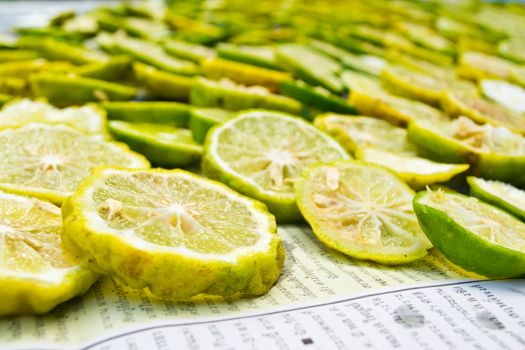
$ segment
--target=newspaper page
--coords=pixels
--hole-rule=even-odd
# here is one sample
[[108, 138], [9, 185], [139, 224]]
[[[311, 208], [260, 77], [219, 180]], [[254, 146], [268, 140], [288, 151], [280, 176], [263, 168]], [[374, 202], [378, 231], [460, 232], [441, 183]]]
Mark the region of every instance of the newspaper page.
[[256, 298], [234, 298], [200, 297], [184, 302], [159, 299], [142, 290], [134, 290], [107, 276], [101, 278], [87, 294], [57, 307], [54, 311], [42, 316], [11, 317], [0, 320], [0, 348], [11, 349], [220, 349], [321, 349], [372, 349], [416, 347], [426, 349], [459, 348], [464, 349], [525, 348], [525, 280], [489, 281], [463, 271], [434, 251], [427, 257], [411, 264], [391, 267], [352, 259], [323, 246], [307, 227], [284, 226], [280, 228], [287, 256], [280, 280], [266, 295]]

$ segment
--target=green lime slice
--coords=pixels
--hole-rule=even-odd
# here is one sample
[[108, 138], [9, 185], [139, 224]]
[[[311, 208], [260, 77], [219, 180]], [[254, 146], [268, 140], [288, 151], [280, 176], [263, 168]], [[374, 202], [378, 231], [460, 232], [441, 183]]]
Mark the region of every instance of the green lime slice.
[[342, 147], [333, 139], [302, 119], [275, 112], [258, 110], [241, 113], [236, 117], [212, 129], [206, 139], [203, 165], [203, 173], [212, 178], [218, 179], [240, 192], [265, 202], [279, 222], [292, 222], [301, 218], [296, 206], [293, 185], [305, 167], [315, 162], [349, 158]]
[[45, 97], [50, 103], [60, 106], [66, 106], [76, 104], [82, 104], [88, 102], [113, 101], [121, 101], [133, 99], [137, 94], [136, 88], [101, 80], [62, 74], [57, 74], [42, 73], [31, 76], [30, 81], [32, 90], [37, 97]]
[[497, 278], [518, 276], [525, 273], [525, 224], [506, 212], [483, 202], [475, 198], [453, 193], [423, 191], [414, 198], [414, 208], [420, 224], [426, 234], [435, 247], [441, 251], [450, 261], [470, 271], [489, 277]]
[[295, 188], [299, 208], [320, 241], [330, 247], [355, 258], [371, 260], [386, 264], [399, 264], [411, 262], [426, 255], [431, 246], [419, 226], [412, 208], [413, 191], [392, 172], [380, 166], [353, 161], [340, 161], [332, 163], [315, 165], [304, 172], [296, 183]]
[[130, 148], [144, 155], [154, 164], [172, 168], [190, 165], [199, 161], [202, 153], [202, 146], [198, 145], [193, 139], [190, 130], [185, 129], [181, 129], [166, 125], [143, 123], [129, 123], [121, 121], [109, 121], [109, 129], [116, 139], [129, 145]]
[[31, 60], [36, 59], [40, 57], [40, 55], [38, 52], [29, 50], [22, 50], [4, 49], [0, 49], [0, 63], [25, 60]]
[[299, 80], [297, 81], [284, 81], [280, 86], [280, 93], [284, 95], [295, 99], [304, 104], [320, 111], [328, 111], [345, 114], [353, 114], [357, 111], [344, 99], [332, 94], [331, 92], [320, 86], [311, 86]]
[[145, 87], [152, 97], [170, 100], [188, 100], [190, 95], [190, 91], [194, 82], [194, 79], [190, 77], [180, 75], [176, 75], [165, 71], [159, 70], [151, 66], [136, 62], [133, 66], [134, 75], [136, 80]]
[[338, 76], [338, 74], [341, 70], [341, 66], [338, 62], [327, 56], [306, 46], [298, 44], [283, 44], [276, 47], [276, 53], [277, 57], [282, 64], [290, 69], [296, 77], [312, 85], [319, 85], [335, 93], [342, 93], [344, 90], [344, 86]]
[[208, 58], [212, 58], [216, 56], [215, 50], [211, 48], [206, 46], [188, 42], [179, 40], [170, 39], [163, 41], [163, 46], [167, 53], [177, 57], [199, 63], [204, 60]]
[[106, 61], [100, 62], [95, 62], [80, 66], [77, 68], [71, 69], [70, 72], [81, 76], [90, 78], [113, 81], [118, 81], [124, 79], [131, 70], [131, 61], [129, 57], [125, 56], [114, 56]]
[[465, 79], [476, 80], [491, 78], [507, 80], [509, 77], [512, 70], [516, 68], [515, 64], [502, 58], [478, 52], [465, 52], [460, 55], [457, 70], [458, 76]]
[[406, 129], [395, 126], [386, 121], [374, 118], [359, 116], [348, 116], [328, 113], [321, 115], [315, 118], [314, 125], [329, 134], [342, 144], [349, 152], [354, 153], [362, 148], [371, 147], [382, 149], [400, 154], [414, 155], [418, 152], [415, 146], [408, 141]]
[[524, 191], [504, 182], [488, 180], [471, 176], [467, 177], [467, 181], [470, 186], [470, 194], [484, 201], [501, 208], [509, 212], [522, 220], [525, 220], [525, 191]]
[[209, 130], [215, 125], [220, 124], [224, 122], [234, 116], [234, 113], [223, 109], [213, 108], [201, 108], [193, 107], [190, 113], [189, 127], [192, 133], [193, 138], [196, 142], [201, 144], [204, 143], [205, 138]]
[[217, 47], [218, 56], [227, 59], [260, 67], [278, 70], [282, 70], [282, 67], [280, 67], [275, 56], [274, 48], [270, 46], [244, 45], [236, 45], [228, 43], [220, 43]]
[[454, 55], [455, 51], [453, 43], [449, 40], [445, 38], [431, 28], [424, 25], [408, 22], [400, 22], [396, 24], [396, 28], [403, 34], [407, 35], [407, 37], [415, 43], [429, 49], [450, 55]]
[[139, 102], [133, 101], [128, 102], [106, 102], [101, 105], [106, 109], [109, 119], [121, 120], [131, 122], [164, 124], [179, 127], [187, 127], [190, 115], [191, 106], [182, 103], [174, 102], [144, 101]]
[[397, 174], [410, 186], [415, 189], [419, 189], [428, 185], [441, 182], [446, 182], [450, 180], [455, 176], [464, 172], [469, 169], [469, 164], [451, 164], [439, 163], [419, 157], [402, 155], [379, 149], [373, 148], [361, 148], [356, 154], [356, 158], [371, 163], [381, 165], [393, 171]]
[[202, 64], [202, 73], [208, 78], [214, 80], [219, 80], [223, 78], [229, 79], [238, 83], [249, 86], [264, 86], [273, 92], [277, 92], [281, 83], [292, 79], [291, 75], [288, 73], [277, 71], [270, 69], [258, 67], [243, 63], [231, 61], [219, 58], [211, 58], [203, 61]]
[[501, 106], [518, 113], [525, 113], [525, 88], [510, 83], [502, 80], [481, 80], [479, 83], [481, 90], [486, 97], [496, 102]]
[[198, 78], [193, 86], [191, 91], [190, 102], [195, 106], [219, 108], [235, 111], [254, 108], [260, 108], [281, 111], [293, 114], [300, 115], [303, 106], [298, 102], [285, 96], [273, 94], [266, 88], [259, 86], [255, 86], [247, 87], [243, 85], [237, 84], [227, 79], [222, 79], [219, 81], [214, 81], [203, 78]]
[[498, 48], [498, 53], [503, 57], [513, 61], [519, 64], [525, 64], [525, 38], [516, 37], [514, 38], [510, 38], [499, 43]]
[[135, 288], [148, 288], [154, 295], [176, 299], [187, 299], [202, 294], [227, 296], [236, 294], [259, 295], [266, 293], [278, 279], [285, 255], [273, 216], [268, 213], [264, 205], [239, 194], [222, 184], [203, 178], [182, 170], [133, 170], [109, 168], [103, 168], [96, 171], [82, 183], [78, 191], [63, 204], [64, 227], [63, 236], [64, 245], [82, 259], [90, 263], [95, 270], [111, 274]]
[[[489, 123], [498, 126], [502, 126], [519, 133], [525, 133], [525, 118], [519, 114], [491, 102], [481, 97], [459, 92], [448, 92], [444, 94], [442, 101], [442, 107], [451, 117], [466, 116], [479, 123]], [[507, 94], [507, 98], [511, 98]]]

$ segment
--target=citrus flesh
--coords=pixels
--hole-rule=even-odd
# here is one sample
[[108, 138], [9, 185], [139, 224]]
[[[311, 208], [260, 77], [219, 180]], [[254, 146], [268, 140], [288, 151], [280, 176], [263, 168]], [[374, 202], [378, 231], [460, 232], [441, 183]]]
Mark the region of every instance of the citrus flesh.
[[2, 243], [0, 247], [0, 282], [2, 286], [0, 290], [0, 315], [17, 314], [44, 313], [50, 310], [60, 303], [85, 292], [97, 278], [96, 274], [79, 265], [78, 261], [63, 250], [61, 243], [60, 232], [62, 228], [62, 219], [59, 208], [51, 203], [32, 198], [0, 192], [0, 239]]
[[467, 177], [468, 184], [470, 185], [470, 193], [477, 198], [501, 208], [509, 212], [522, 220], [525, 220], [525, 191], [503, 182], [490, 180], [474, 177]]
[[334, 114], [324, 114], [314, 119], [314, 125], [331, 135], [343, 145], [349, 152], [356, 152], [358, 149], [366, 147], [373, 147], [390, 151], [400, 154], [408, 154], [412, 155], [417, 153], [416, 147], [408, 141], [406, 129], [397, 127], [386, 121], [379, 119], [362, 116], [349, 116]]
[[277, 280], [284, 260], [284, 253], [273, 216], [268, 213], [264, 205], [241, 195], [223, 185], [182, 170], [130, 170], [111, 168], [100, 168], [82, 183], [76, 193], [65, 201], [62, 210], [64, 218], [64, 229], [63, 238], [66, 246], [80, 257], [93, 263], [94, 270], [112, 274], [135, 288], [149, 288], [155, 295], [180, 299], [184, 299], [200, 294], [227, 295], [238, 293], [257, 295], [265, 293]]
[[521, 87], [502, 80], [487, 80], [489, 79], [480, 81], [480, 88], [485, 96], [499, 104], [501, 106], [516, 112], [519, 113], [525, 113], [525, 89]]
[[398, 264], [407, 263], [426, 255], [431, 246], [418, 225], [412, 206], [413, 191], [393, 173], [385, 168], [367, 163], [347, 160], [324, 164], [314, 165], [303, 173], [295, 187], [299, 208], [316, 235], [324, 244], [355, 258], [371, 260], [386, 264]]
[[76, 189], [79, 182], [88, 175], [91, 169], [95, 166], [109, 164], [133, 168], [140, 168], [149, 167], [148, 161], [142, 156], [131, 151], [123, 144], [112, 142], [101, 141], [98, 137], [86, 134], [64, 125], [56, 125], [32, 123], [15, 129], [5, 129], [0, 132], [0, 143], [4, 145], [0, 151], [0, 188], [10, 192], [36, 196], [59, 204]]
[[517, 276], [525, 273], [525, 224], [504, 211], [481, 201], [476, 198], [447, 192], [439, 191], [423, 191], [414, 198], [414, 208], [422, 228], [435, 247], [439, 249], [448, 259], [465, 269], [483, 275], [496, 278]]
[[350, 158], [344, 149], [333, 139], [302, 119], [279, 113], [260, 110], [239, 113], [239, 116], [216, 127], [208, 134], [205, 145], [205, 153], [203, 161], [203, 171], [207, 176], [214, 178], [247, 195], [265, 202], [279, 222], [295, 221], [301, 218], [295, 203], [293, 186], [302, 171], [309, 165], [316, 162]]

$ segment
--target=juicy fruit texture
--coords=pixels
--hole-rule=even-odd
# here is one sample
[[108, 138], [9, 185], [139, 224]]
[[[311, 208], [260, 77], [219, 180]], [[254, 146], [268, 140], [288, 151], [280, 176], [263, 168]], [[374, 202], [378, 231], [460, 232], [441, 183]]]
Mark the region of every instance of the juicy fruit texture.
[[497, 208], [482, 202], [475, 198], [453, 193], [423, 191], [414, 198], [414, 208], [421, 226], [430, 240], [449, 260], [470, 271], [490, 277], [498, 278], [518, 276], [525, 273], [525, 224], [509, 214]]
[[482, 80], [480, 83], [480, 87], [484, 95], [497, 103], [501, 106], [518, 113], [525, 113], [525, 89], [521, 87], [502, 80]]
[[89, 133], [106, 135], [106, 115], [104, 111], [93, 105], [88, 105], [80, 107], [71, 107], [63, 109], [58, 109], [46, 103], [27, 99], [21, 99], [8, 104], [0, 111], [0, 128], [10, 127], [14, 127], [33, 122], [50, 123], [60, 123], [80, 129]]
[[334, 114], [325, 114], [315, 118], [314, 125], [332, 136], [337, 140], [349, 151], [353, 153], [357, 152], [360, 148], [372, 147], [394, 152], [399, 154], [414, 155], [417, 153], [416, 147], [408, 141], [406, 130], [395, 126], [386, 121], [374, 118], [359, 116], [349, 116]]
[[525, 134], [525, 118], [520, 115], [480, 97], [474, 96], [468, 94], [455, 92], [447, 92], [442, 99], [442, 107], [452, 117], [466, 116], [479, 123], [489, 123], [496, 126], [502, 126], [519, 133]]
[[521, 170], [525, 165], [525, 138], [502, 127], [495, 127], [489, 124], [479, 125], [464, 116], [448, 122], [438, 122], [418, 121], [410, 124], [408, 130], [408, 136], [411, 142], [417, 145], [420, 151], [430, 158], [443, 162], [456, 163], [470, 163], [474, 174], [485, 178], [499, 180], [516, 184], [525, 184], [525, 176]]
[[397, 174], [414, 189], [419, 189], [428, 185], [440, 182], [447, 182], [455, 176], [464, 172], [469, 168], [469, 164], [451, 164], [439, 163], [415, 156], [402, 155], [379, 149], [371, 148], [363, 148], [356, 154], [356, 158], [368, 162], [384, 166], [395, 172]]
[[487, 180], [475, 177], [467, 177], [467, 181], [470, 186], [470, 194], [486, 202], [501, 208], [509, 212], [522, 220], [525, 220], [525, 191], [524, 191], [504, 182]]
[[348, 158], [347, 153], [336, 141], [301, 119], [274, 112], [258, 110], [241, 113], [237, 117], [215, 128], [208, 134], [205, 145], [205, 153], [203, 161], [203, 171], [207, 176], [217, 179], [242, 193], [265, 202], [280, 223], [285, 222], [297, 221], [300, 217], [295, 201], [293, 186], [302, 171], [310, 164]]
[[237, 293], [252, 295], [264, 294], [277, 280], [284, 261], [284, 252], [274, 219], [266, 210], [264, 205], [241, 195], [223, 185], [181, 170], [127, 170], [111, 168], [103, 168], [96, 171], [82, 183], [77, 192], [66, 200], [62, 208], [64, 219], [63, 239], [66, 247], [84, 259], [90, 261], [96, 270], [114, 275], [135, 288], [149, 288], [155, 295], [177, 299], [185, 299], [202, 293], [227, 296]]
[[87, 176], [93, 167], [108, 164], [134, 168], [140, 168], [149, 167], [149, 163], [144, 157], [129, 150], [125, 145], [113, 142], [100, 141], [98, 137], [85, 134], [79, 131], [63, 125], [37, 124], [30, 124], [16, 129], [5, 129], [0, 132], [0, 142], [3, 146], [0, 150], [0, 188], [10, 192], [25, 194], [48, 200], [59, 204], [76, 189], [80, 181]]
[[299, 208], [318, 238], [328, 246], [355, 258], [371, 260], [386, 264], [398, 264], [410, 262], [426, 255], [431, 246], [420, 229], [412, 208], [413, 191], [390, 171], [379, 166], [353, 161], [341, 161], [314, 166], [304, 172], [295, 186]]
[[181, 129], [166, 125], [153, 124], [147, 123], [130, 123], [119, 121], [109, 121], [109, 129], [116, 139], [127, 144], [131, 149], [144, 155], [154, 164], [172, 167], [186, 166], [199, 161], [202, 153], [202, 146], [198, 145], [193, 139], [190, 131], [186, 129]]
[[59, 208], [48, 202], [16, 195], [0, 193], [0, 239], [3, 243], [0, 247], [0, 297], [2, 301], [0, 305], [0, 316], [15, 314], [44, 313], [52, 309], [58, 304], [85, 292], [97, 278], [96, 274], [79, 265], [78, 261], [63, 250], [61, 243], [60, 232], [62, 228], [62, 219]]

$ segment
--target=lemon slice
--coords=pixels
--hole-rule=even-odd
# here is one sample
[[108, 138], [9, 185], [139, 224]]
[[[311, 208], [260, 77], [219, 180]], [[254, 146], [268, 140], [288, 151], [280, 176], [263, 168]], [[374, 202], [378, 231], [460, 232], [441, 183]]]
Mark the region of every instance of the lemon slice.
[[148, 288], [158, 296], [183, 299], [200, 294], [229, 295], [240, 293], [251, 295], [259, 295], [268, 291], [278, 278], [284, 259], [284, 252], [274, 219], [266, 210], [264, 205], [241, 195], [219, 183], [205, 179], [182, 170], [128, 170], [112, 168], [102, 168], [96, 171], [81, 184], [78, 191], [64, 202], [62, 209], [64, 220], [64, 230], [63, 237], [65, 246], [82, 258], [93, 263], [95, 270], [115, 275], [134, 288]]
[[[521, 133], [525, 133], [525, 118], [521, 115], [489, 101], [481, 97], [457, 92], [449, 92], [444, 94], [442, 101], [442, 107], [447, 113], [453, 117], [462, 116], [466, 116], [479, 123], [489, 123], [496, 126], [502, 126], [514, 131]], [[505, 98], [510, 98], [510, 95], [507, 93]]]
[[109, 121], [109, 129], [116, 139], [129, 145], [131, 149], [141, 153], [149, 159], [153, 164], [160, 165], [167, 167], [177, 167], [186, 166], [198, 162], [201, 158], [202, 150], [202, 146], [196, 143], [193, 139], [191, 131], [187, 129], [177, 128], [169, 125], [165, 125], [149, 123], [129, 123], [121, 121]]
[[423, 191], [414, 198], [414, 208], [421, 226], [428, 237], [437, 248], [451, 261], [465, 269], [485, 276], [497, 278], [518, 276], [525, 273], [525, 224], [506, 212], [480, 201], [476, 198], [452, 193]]
[[0, 128], [13, 127], [33, 122], [48, 123], [60, 123], [69, 125], [90, 133], [95, 134], [106, 135], [106, 115], [103, 109], [98, 108], [94, 105], [87, 105], [80, 107], [71, 107], [63, 109], [58, 109], [49, 104], [39, 101], [34, 101], [27, 99], [23, 99], [14, 101], [4, 106], [0, 113]]
[[5, 129], [0, 132], [0, 142], [3, 146], [0, 150], [0, 188], [12, 192], [29, 195], [50, 200], [55, 203], [60, 203], [75, 190], [79, 182], [88, 175], [91, 169], [96, 166], [107, 164], [136, 168], [150, 167], [148, 161], [142, 156], [131, 151], [124, 145], [119, 143], [102, 141], [97, 137], [88, 135], [64, 125], [56, 125], [32, 123], [16, 129]]
[[501, 106], [518, 113], [525, 113], [525, 89], [521, 87], [502, 80], [482, 80], [480, 83], [480, 87], [484, 95], [497, 103]]
[[63, 251], [60, 234], [62, 227], [62, 220], [60, 209], [48, 202], [26, 197], [0, 192], [0, 239], [2, 243], [0, 247], [0, 297], [2, 301], [0, 305], [0, 316], [12, 314], [44, 313], [52, 309], [57, 305], [77, 295], [85, 293], [98, 276], [80, 265], [77, 260]]
[[220, 125], [211, 130], [206, 139], [203, 163], [203, 170], [206, 175], [216, 179], [243, 193], [266, 203], [279, 222], [296, 221], [301, 217], [296, 206], [293, 185], [300, 174], [311, 163], [341, 159], [349, 157], [342, 147], [333, 139], [302, 119], [279, 113], [260, 110], [239, 113], [239, 116]]
[[412, 208], [413, 191], [394, 174], [385, 168], [375, 165], [353, 161], [341, 161], [332, 163], [315, 165], [304, 172], [295, 187], [299, 209], [312, 228], [315, 234], [326, 245], [355, 258], [371, 260], [386, 264], [396, 264], [407, 263], [425, 256], [430, 245], [420, 228]]
[[502, 58], [478, 52], [465, 52], [460, 55], [457, 70], [458, 76], [465, 79], [476, 80], [491, 78], [507, 80], [509, 78], [511, 73], [517, 66], [513, 63]]
[[486, 202], [501, 208], [509, 212], [524, 221], [525, 219], [525, 191], [524, 191], [504, 182], [488, 180], [471, 176], [467, 177], [467, 181], [470, 186], [470, 194]]
[[314, 121], [314, 125], [332, 136], [344, 146], [349, 151], [353, 153], [364, 147], [373, 147], [401, 154], [415, 155], [417, 151], [416, 147], [408, 141], [406, 129], [395, 126], [386, 121], [374, 118], [359, 116], [349, 116], [334, 114], [330, 114], [319, 115]]
[[419, 157], [402, 155], [379, 149], [373, 148], [364, 148], [357, 151], [356, 158], [367, 162], [385, 166], [396, 173], [415, 190], [425, 186], [436, 183], [449, 181], [455, 176], [464, 172], [469, 168], [469, 164], [451, 164], [439, 163]]

